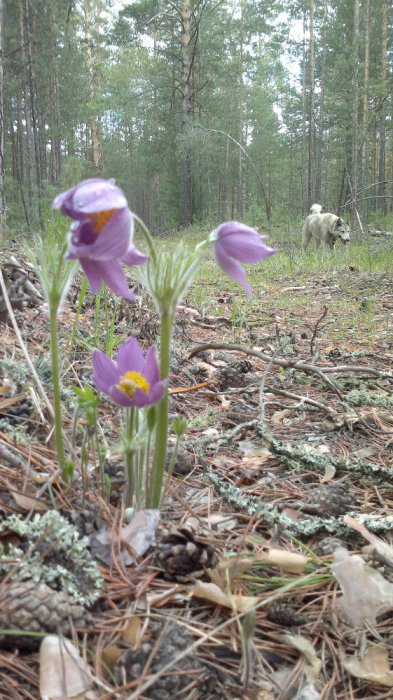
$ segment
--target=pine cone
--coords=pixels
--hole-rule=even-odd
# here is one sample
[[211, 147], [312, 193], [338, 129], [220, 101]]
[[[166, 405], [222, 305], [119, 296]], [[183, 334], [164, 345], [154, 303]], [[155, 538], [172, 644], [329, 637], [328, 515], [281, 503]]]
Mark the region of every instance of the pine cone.
[[[169, 628], [161, 623], [156, 623], [151, 633], [151, 639], [143, 643], [140, 648], [135, 650], [129, 649], [123, 653], [115, 667], [115, 674], [116, 682], [120, 685], [140, 678], [147, 663], [149, 663], [149, 673], [153, 674], [161, 669], [175, 658], [195, 641], [183, 626], [173, 624]], [[188, 697], [190, 687], [184, 695], [182, 691], [193, 682], [203, 689], [205, 679], [212, 679], [212, 671], [205, 669], [200, 660], [193, 653], [182, 659], [169, 670], [168, 675], [161, 676], [147, 691], [149, 700], [169, 700]]]
[[[71, 603], [67, 593], [54, 591], [45, 584], [37, 584], [33, 580], [5, 583], [0, 586], [0, 628], [31, 632], [69, 634], [72, 626], [85, 627], [90, 621], [90, 616], [82, 606]], [[41, 641], [39, 637], [5, 636], [0, 635], [0, 646], [8, 648], [26, 648], [32, 650], [37, 649]]]
[[298, 614], [294, 606], [289, 600], [279, 599], [274, 601], [266, 606], [266, 611], [268, 619], [284, 627], [299, 626], [308, 622], [308, 620], [306, 616]]
[[227, 365], [217, 370], [214, 374], [217, 387], [220, 391], [224, 391], [229, 388], [239, 388], [247, 386], [257, 380], [257, 377], [251, 372], [252, 368], [251, 364], [245, 360], [241, 360], [238, 362]]
[[350, 487], [348, 482], [343, 483], [335, 483], [329, 484], [316, 488], [309, 492], [299, 506], [302, 511], [306, 513], [318, 515], [324, 517], [338, 517], [353, 509], [355, 497], [350, 491]]
[[201, 577], [206, 569], [212, 566], [216, 557], [214, 548], [196, 535], [191, 529], [185, 527], [178, 530], [173, 530], [164, 534], [159, 545], [158, 559], [165, 571], [165, 577], [171, 579], [182, 581], [186, 581], [195, 578]]
[[78, 510], [70, 511], [69, 518], [78, 533], [80, 538], [91, 535], [94, 532], [98, 531], [102, 525], [99, 514], [99, 505], [85, 501], [78, 498], [74, 502], [74, 508]]

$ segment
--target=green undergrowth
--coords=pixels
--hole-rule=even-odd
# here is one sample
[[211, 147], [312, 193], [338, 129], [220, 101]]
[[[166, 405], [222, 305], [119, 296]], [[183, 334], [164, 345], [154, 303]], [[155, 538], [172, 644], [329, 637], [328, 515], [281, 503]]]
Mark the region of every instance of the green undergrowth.
[[[294, 286], [304, 286], [313, 278], [324, 280], [329, 276], [332, 284], [360, 287], [361, 291], [367, 292], [368, 278], [390, 274], [393, 263], [393, 241], [384, 241], [380, 247], [371, 242], [352, 242], [347, 249], [337, 244], [333, 252], [317, 252], [311, 248], [306, 254], [301, 250], [299, 238], [295, 247], [288, 251], [283, 243], [280, 248], [280, 240], [270, 237], [269, 244], [278, 248], [279, 254], [275, 255], [255, 266], [248, 266], [247, 275], [254, 292], [254, 301], [242, 298], [243, 309], [252, 309], [255, 303], [260, 304], [265, 295], [280, 296], [287, 307], [296, 306], [298, 295], [291, 291], [281, 293], [282, 288]], [[188, 295], [191, 302], [198, 306], [207, 302], [208, 287], [212, 287], [212, 297], [217, 298], [217, 288], [222, 293], [228, 293], [240, 298], [238, 285], [218, 269], [213, 255], [206, 258], [202, 264], [197, 284], [193, 286]], [[186, 245], [202, 237], [206, 231], [201, 231], [198, 238], [193, 231], [192, 237], [188, 239], [187, 232], [183, 232], [182, 238]], [[372, 309], [368, 306], [366, 310], [371, 313]], [[358, 284], [361, 277], [362, 285]]]

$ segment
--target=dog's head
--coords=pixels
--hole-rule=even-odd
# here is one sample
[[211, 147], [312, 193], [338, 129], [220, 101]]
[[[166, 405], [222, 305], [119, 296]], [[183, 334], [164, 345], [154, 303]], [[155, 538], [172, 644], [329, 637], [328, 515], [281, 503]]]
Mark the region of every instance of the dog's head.
[[333, 228], [332, 234], [335, 240], [340, 239], [343, 245], [347, 245], [350, 239], [350, 230], [348, 225], [339, 217], [338, 217], [335, 223], [334, 230]]

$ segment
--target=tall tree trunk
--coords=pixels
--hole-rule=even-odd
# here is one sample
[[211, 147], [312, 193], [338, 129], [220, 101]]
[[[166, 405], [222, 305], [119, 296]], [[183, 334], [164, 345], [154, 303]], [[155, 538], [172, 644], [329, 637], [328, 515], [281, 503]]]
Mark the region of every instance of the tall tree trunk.
[[324, 118], [325, 96], [326, 63], [327, 51], [327, 26], [328, 22], [327, 7], [327, 0], [324, 0], [322, 35], [322, 59], [319, 102], [319, 107], [318, 122], [316, 144], [316, 157], [315, 180], [315, 201], [319, 203], [323, 201], [322, 192], [322, 163], [324, 139]]
[[12, 108], [10, 109], [11, 119], [10, 129], [11, 143], [11, 147], [13, 155], [13, 174], [18, 185], [20, 193], [20, 199], [22, 203], [26, 223], [28, 232], [31, 232], [31, 228], [30, 224], [29, 213], [24, 190], [23, 183], [20, 172], [19, 156], [18, 149], [20, 149], [20, 145], [16, 143], [15, 136], [15, 132], [13, 126], [12, 112]]
[[306, 7], [303, 10], [303, 31], [302, 54], [302, 64], [303, 68], [302, 85], [302, 161], [301, 170], [302, 192], [302, 213], [308, 210], [309, 206], [308, 199], [308, 187], [306, 177], [307, 140], [306, 122], [307, 106], [307, 42], [306, 38], [307, 24], [307, 18]]
[[379, 180], [378, 193], [378, 208], [386, 214], [387, 210], [386, 199], [386, 125], [387, 112], [386, 105], [387, 81], [387, 54], [388, 48], [387, 44], [388, 10], [388, 0], [383, 0], [382, 13], [382, 34], [381, 57], [381, 90], [383, 102], [381, 106], [379, 120], [379, 171], [378, 176]]
[[2, 243], [3, 237], [3, 233], [6, 223], [6, 211], [5, 188], [5, 176], [4, 153], [4, 115], [3, 92], [3, 42], [3, 25], [4, 9], [3, 0], [0, 0], [0, 246]]
[[[84, 29], [85, 33], [86, 49], [86, 62], [88, 81], [89, 98], [91, 103], [95, 101], [96, 93], [95, 78], [93, 44], [92, 30], [93, 24], [93, 19], [92, 0], [84, 0], [83, 8], [84, 10], [85, 25]], [[89, 124], [93, 164], [97, 175], [101, 174], [103, 165], [102, 158], [101, 135], [100, 121], [99, 117], [93, 116]]]
[[54, 12], [50, 8], [50, 22], [51, 34], [53, 38], [53, 52], [54, 60], [52, 66], [52, 72], [50, 78], [50, 95], [51, 117], [51, 139], [50, 162], [50, 177], [52, 184], [58, 186], [60, 180], [61, 158], [60, 120], [59, 90], [58, 87], [58, 68], [56, 54], [56, 40], [57, 30]]
[[[240, 19], [239, 64], [239, 125], [238, 138], [240, 146], [244, 148], [244, 87], [243, 64], [244, 53], [243, 16], [243, 2], [241, 0], [240, 5]], [[243, 215], [243, 154], [241, 148], [238, 151], [238, 199], [237, 203], [238, 217], [241, 219]]]
[[[31, 115], [31, 111], [29, 107], [29, 91], [27, 81], [23, 85], [21, 98], [22, 104], [22, 110], [25, 121], [25, 132], [26, 136], [24, 145], [23, 132], [23, 124], [21, 124], [21, 129], [18, 140], [18, 147], [20, 150], [20, 162], [25, 164], [25, 169], [27, 182], [28, 198], [28, 206], [31, 211], [35, 211], [35, 195], [33, 177], [33, 169], [32, 164], [34, 159], [33, 150], [33, 133]], [[25, 14], [24, 11], [24, 0], [20, 0], [18, 7], [19, 31], [19, 39], [21, 50], [21, 56], [24, 64], [28, 63], [26, 48]], [[25, 185], [24, 172], [21, 164], [20, 177], [21, 188]]]
[[180, 39], [182, 71], [181, 72], [181, 91], [182, 95], [181, 112], [181, 135], [182, 141], [180, 145], [180, 221], [182, 226], [188, 226], [192, 221], [192, 191], [191, 168], [191, 150], [189, 140], [189, 129], [192, 110], [191, 81], [191, 67], [192, 63], [191, 44], [191, 0], [181, 0], [180, 7], [181, 29]]
[[[372, 146], [371, 155], [371, 182], [376, 184], [377, 180], [377, 159], [378, 141], [377, 128], [375, 123], [373, 130]], [[373, 187], [372, 191], [373, 197], [370, 201], [371, 201], [373, 210], [376, 211], [377, 201], [376, 195], [377, 191], [377, 187]]]
[[314, 35], [314, 0], [310, 0], [309, 33], [309, 121], [308, 146], [308, 209], [315, 199], [315, 117], [314, 113], [315, 93], [315, 58]]
[[35, 84], [35, 79], [32, 55], [32, 42], [29, 13], [30, 9], [29, 0], [25, 0], [24, 8], [25, 16], [26, 47], [27, 51], [28, 67], [28, 83], [29, 91], [31, 120], [34, 152], [34, 167], [36, 179], [37, 191], [37, 201], [39, 221], [41, 230], [45, 230], [42, 207], [42, 186], [43, 184], [41, 166], [41, 158], [36, 105]]
[[366, 0], [365, 15], [364, 24], [365, 22], [365, 41], [364, 64], [363, 108], [362, 119], [362, 137], [361, 160], [360, 168], [359, 191], [362, 193], [367, 183], [369, 152], [369, 139], [368, 135], [369, 115], [369, 84], [370, 62], [370, 0]]
[[349, 171], [352, 189], [351, 222], [351, 227], [354, 228], [357, 224], [357, 206], [356, 199], [358, 184], [358, 113], [359, 87], [358, 83], [359, 79], [359, 0], [354, 0], [353, 34], [352, 47], [352, 105], [351, 128], [351, 167]]
[[23, 118], [22, 111], [22, 107], [23, 99], [21, 94], [18, 94], [17, 100], [15, 120], [16, 122], [16, 132], [17, 136], [16, 153], [18, 171], [22, 186], [25, 179], [25, 154]]

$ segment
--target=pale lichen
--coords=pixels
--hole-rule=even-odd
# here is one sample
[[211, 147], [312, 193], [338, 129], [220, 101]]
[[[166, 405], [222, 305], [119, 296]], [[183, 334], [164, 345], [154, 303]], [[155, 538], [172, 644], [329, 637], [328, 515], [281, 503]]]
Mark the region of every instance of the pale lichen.
[[393, 398], [392, 396], [373, 391], [369, 391], [365, 388], [361, 388], [363, 389], [350, 391], [346, 397], [346, 402], [352, 405], [359, 406], [372, 406], [391, 409], [393, 408]]
[[[238, 510], [262, 519], [269, 525], [277, 525], [298, 536], [311, 536], [323, 531], [333, 535], [353, 536], [353, 531], [345, 525], [343, 517], [332, 517], [304, 516], [295, 521], [283, 513], [272, 503], [263, 501], [260, 497], [250, 496], [212, 470], [204, 455], [200, 444], [193, 447], [198, 454], [208, 479], [214, 484], [220, 496]], [[274, 456], [291, 471], [298, 472], [311, 469], [325, 475], [327, 467], [333, 465], [337, 472], [343, 471], [355, 474], [360, 478], [373, 476], [373, 481], [378, 481], [379, 486], [391, 487], [393, 483], [393, 469], [383, 468], [377, 464], [355, 460], [351, 461], [329, 455], [329, 457], [307, 452], [302, 447], [279, 441], [273, 438], [270, 432], [258, 421], [251, 421], [245, 425], [249, 428], [254, 428], [256, 434], [270, 450]], [[374, 517], [355, 512], [347, 513], [361, 522], [373, 533], [383, 533], [393, 530], [393, 517]], [[230, 443], [239, 430], [235, 429], [226, 434], [226, 442]], [[225, 441], [223, 434], [220, 438], [220, 445]]]
[[9, 516], [0, 523], [0, 533], [12, 531], [22, 539], [20, 544], [9, 544], [6, 548], [0, 543], [0, 575], [9, 574], [12, 580], [24, 581], [33, 580], [36, 584], [45, 583], [54, 590], [67, 592], [73, 601], [85, 605], [90, 605], [99, 597], [102, 581], [98, 568], [87, 547], [87, 538], [80, 538], [74, 526], [56, 511], [49, 511], [43, 515], [36, 514], [31, 521], [15, 515]]

